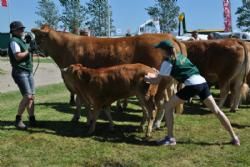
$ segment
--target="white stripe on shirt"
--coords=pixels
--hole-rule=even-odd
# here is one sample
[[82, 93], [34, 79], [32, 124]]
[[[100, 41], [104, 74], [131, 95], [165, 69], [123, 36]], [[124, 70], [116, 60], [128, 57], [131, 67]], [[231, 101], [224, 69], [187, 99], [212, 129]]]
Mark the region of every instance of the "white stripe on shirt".
[[205, 78], [198, 74], [194, 75], [193, 75], [184, 81], [184, 85], [188, 86], [201, 84], [206, 82]]
[[11, 49], [13, 54], [15, 55], [17, 53], [21, 52], [21, 48], [20, 47], [17, 43], [18, 42], [13, 41], [10, 43], [10, 47]]

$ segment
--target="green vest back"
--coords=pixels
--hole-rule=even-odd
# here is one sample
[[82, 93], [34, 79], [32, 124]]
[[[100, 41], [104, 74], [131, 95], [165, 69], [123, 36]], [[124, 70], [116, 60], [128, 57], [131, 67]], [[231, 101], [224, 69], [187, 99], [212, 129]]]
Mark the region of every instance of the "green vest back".
[[20, 46], [21, 52], [23, 52], [27, 50], [28, 50], [28, 48], [26, 44], [25, 45], [24, 41], [19, 38], [16, 37], [12, 37], [10, 40], [8, 52], [9, 51], [10, 62], [13, 68], [18, 69], [25, 70], [31, 72], [33, 71], [32, 57], [30, 53], [29, 56], [26, 57], [19, 61], [17, 61], [14, 54], [13, 53], [11, 47], [10, 49], [10, 44], [13, 40], [14, 41]]
[[178, 81], [182, 83], [184, 83], [185, 80], [192, 76], [192, 75], [199, 74], [199, 71], [196, 66], [192, 64], [190, 60], [185, 56], [179, 53], [177, 56], [178, 57], [174, 60], [168, 60], [173, 66], [170, 75]]

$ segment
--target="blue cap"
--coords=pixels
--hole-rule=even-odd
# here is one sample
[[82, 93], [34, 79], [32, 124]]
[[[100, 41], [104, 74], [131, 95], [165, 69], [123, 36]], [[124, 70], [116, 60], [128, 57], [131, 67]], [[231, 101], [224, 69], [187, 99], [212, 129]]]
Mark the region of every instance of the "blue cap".
[[23, 22], [17, 21], [13, 21], [10, 25], [10, 32], [12, 32], [21, 28], [25, 28], [25, 26], [21, 23]]

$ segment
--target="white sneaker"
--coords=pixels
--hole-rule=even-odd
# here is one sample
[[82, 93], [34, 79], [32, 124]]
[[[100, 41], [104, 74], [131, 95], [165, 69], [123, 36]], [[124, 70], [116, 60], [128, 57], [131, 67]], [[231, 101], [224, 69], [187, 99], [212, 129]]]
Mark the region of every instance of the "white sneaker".
[[158, 145], [166, 145], [164, 146], [172, 145], [170, 146], [176, 145], [176, 139], [174, 137], [170, 137], [166, 136], [165, 138], [157, 142]]
[[240, 146], [240, 141], [237, 135], [234, 139], [232, 139], [231, 143], [236, 146]]
[[27, 128], [27, 127], [23, 122], [22, 120], [18, 121], [17, 122], [16, 120], [15, 125], [17, 129], [26, 130]]

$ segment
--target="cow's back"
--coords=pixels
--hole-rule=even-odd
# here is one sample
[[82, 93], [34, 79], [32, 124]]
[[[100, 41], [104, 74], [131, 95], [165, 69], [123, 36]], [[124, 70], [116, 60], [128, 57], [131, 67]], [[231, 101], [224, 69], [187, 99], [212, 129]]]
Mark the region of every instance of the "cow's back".
[[237, 40], [231, 39], [226, 40], [218, 40], [196, 41], [184, 42], [187, 48], [188, 57], [199, 69], [201, 73], [207, 80], [212, 81], [216, 81], [219, 79], [222, 81], [228, 81], [236, 75], [243, 69], [242, 66], [245, 60], [244, 48]]

